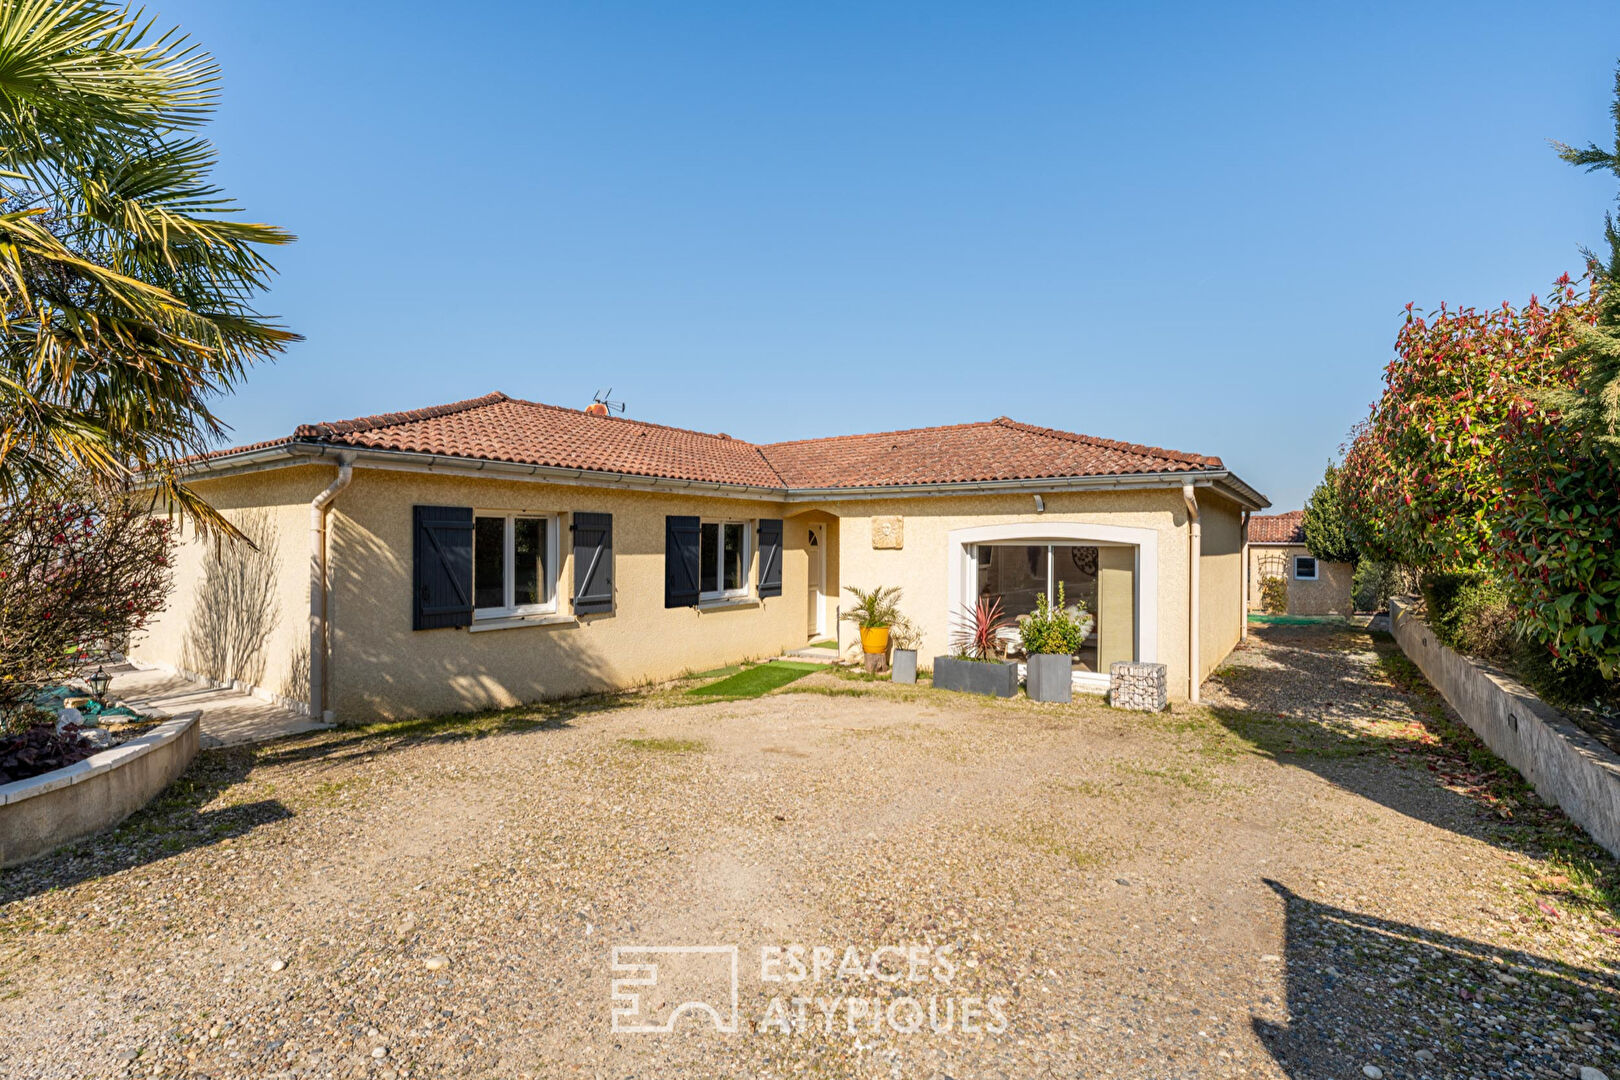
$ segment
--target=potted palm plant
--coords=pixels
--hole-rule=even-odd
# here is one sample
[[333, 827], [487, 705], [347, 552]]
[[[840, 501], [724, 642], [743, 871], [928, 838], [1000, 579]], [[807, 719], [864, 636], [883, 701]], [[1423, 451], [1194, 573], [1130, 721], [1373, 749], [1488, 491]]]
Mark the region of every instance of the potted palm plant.
[[840, 616], [843, 620], [855, 623], [859, 629], [863, 653], [869, 656], [886, 655], [889, 647], [890, 630], [899, 616], [898, 601], [901, 591], [899, 587], [876, 587], [867, 591], [853, 585], [846, 588], [855, 599], [855, 603]]
[[1009, 698], [1016, 694], [1018, 677], [1017, 664], [1005, 660], [1002, 636], [1009, 624], [1000, 597], [979, 599], [974, 607], [965, 607], [952, 638], [955, 655], [935, 657], [932, 684], [937, 688], [970, 692]]
[[1093, 619], [1081, 604], [1066, 605], [1064, 584], [1059, 581], [1056, 602], [1052, 604], [1044, 593], [1037, 593], [1035, 611], [1018, 619], [1020, 639], [1026, 658], [1026, 692], [1032, 700], [1051, 702], [1069, 702], [1072, 698], [1073, 658], [1079, 651], [1090, 631]]
[[891, 682], [915, 684], [917, 675], [917, 648], [921, 641], [921, 631], [905, 614], [899, 614], [890, 629], [890, 643], [893, 647]]

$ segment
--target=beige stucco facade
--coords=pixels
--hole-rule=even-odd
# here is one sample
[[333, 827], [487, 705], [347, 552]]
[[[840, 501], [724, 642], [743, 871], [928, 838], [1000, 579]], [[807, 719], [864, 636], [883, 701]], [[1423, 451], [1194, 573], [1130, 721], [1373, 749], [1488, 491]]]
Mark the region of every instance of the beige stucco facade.
[[255, 473], [229, 479], [196, 481], [194, 489], [254, 541], [255, 546], [199, 536], [195, 526], [176, 518], [177, 547], [173, 589], [166, 607], [132, 643], [131, 656], [210, 681], [231, 684], [298, 707], [307, 702], [309, 691], [309, 502], [332, 479], [332, 467], [308, 465]]
[[1248, 610], [1263, 611], [1261, 585], [1263, 577], [1273, 576], [1285, 579], [1288, 589], [1288, 614], [1302, 616], [1353, 614], [1353, 564], [1318, 560], [1316, 580], [1302, 580], [1295, 577], [1295, 556], [1309, 556], [1309, 551], [1304, 544], [1249, 544]]
[[[803, 646], [822, 628], [848, 645], [854, 630], [836, 619], [844, 586], [900, 586], [903, 609], [922, 630], [921, 663], [950, 651], [952, 625], [973, 594], [969, 572], [975, 543], [1060, 542], [1097, 546], [1098, 667], [1114, 659], [1151, 659], [1167, 664], [1172, 698], [1188, 697], [1191, 528], [1181, 487], [1045, 492], [1040, 512], [1029, 493], [831, 499], [823, 502], [788, 501], [372, 468], [360, 464], [328, 512], [326, 707], [344, 722], [477, 710], [660, 680]], [[186, 530], [170, 606], [132, 648], [133, 657], [298, 702], [310, 698], [310, 502], [337, 474], [329, 461], [194, 482], [198, 491], [259, 542], [258, 550], [200, 540]], [[576, 512], [613, 514], [614, 611], [575, 617], [570, 609], [573, 569], [569, 543], [559, 545], [556, 615], [499, 628], [412, 630], [414, 505], [452, 506], [555, 517], [563, 531]], [[696, 515], [708, 520], [783, 519], [782, 595], [711, 607], [664, 607], [666, 515]], [[1202, 537], [1199, 579], [1199, 678], [1207, 675], [1236, 644], [1243, 624], [1241, 509], [1211, 488], [1197, 490]], [[757, 582], [758, 551], [752, 546], [747, 580]], [[819, 597], [809, 587], [813, 576], [824, 581]]]

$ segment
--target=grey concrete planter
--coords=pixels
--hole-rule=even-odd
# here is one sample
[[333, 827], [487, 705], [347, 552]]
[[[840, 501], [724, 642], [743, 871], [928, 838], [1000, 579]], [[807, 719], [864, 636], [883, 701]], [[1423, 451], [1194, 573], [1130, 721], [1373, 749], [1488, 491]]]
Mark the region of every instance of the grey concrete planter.
[[1009, 698], [1015, 696], [1018, 683], [1017, 665], [1010, 662], [984, 662], [941, 656], [935, 658], [933, 670], [933, 685], [937, 688]]
[[1037, 654], [1028, 656], [1026, 666], [1026, 690], [1029, 698], [1036, 701], [1066, 703], [1072, 701], [1072, 684], [1073, 658], [1065, 654]]
[[896, 683], [915, 684], [917, 676], [917, 651], [910, 649], [895, 649], [893, 653], [891, 681]]

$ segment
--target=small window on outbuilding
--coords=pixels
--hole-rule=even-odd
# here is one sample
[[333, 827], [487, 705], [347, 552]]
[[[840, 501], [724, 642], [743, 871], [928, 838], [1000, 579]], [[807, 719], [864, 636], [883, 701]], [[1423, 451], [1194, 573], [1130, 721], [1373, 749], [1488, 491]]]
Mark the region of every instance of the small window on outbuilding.
[[1318, 574], [1317, 560], [1310, 556], [1294, 556], [1294, 579], [1304, 581], [1312, 581], [1317, 580]]

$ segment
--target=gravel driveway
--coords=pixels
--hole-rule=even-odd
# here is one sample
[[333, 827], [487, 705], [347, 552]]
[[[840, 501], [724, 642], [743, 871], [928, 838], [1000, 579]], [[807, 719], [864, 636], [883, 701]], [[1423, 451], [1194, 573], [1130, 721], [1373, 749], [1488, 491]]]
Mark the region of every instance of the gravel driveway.
[[[1615, 866], [1508, 778], [1455, 727], [1386, 639], [1351, 630], [1266, 628], [1206, 686], [1207, 705], [1155, 717], [1114, 712], [1091, 700], [1067, 707], [981, 700], [821, 673], [757, 701], [689, 704], [679, 687], [459, 721], [320, 733], [249, 750], [208, 751], [163, 800], [112, 835], [0, 876], [0, 1076], [741, 1077], [1514, 1077], [1619, 1074]], [[737, 1033], [689, 1010], [667, 1035], [613, 1030], [613, 983], [651, 959], [662, 973], [620, 1023], [659, 1025], [690, 999], [730, 1018], [728, 953], [652, 954], [613, 950], [668, 945], [738, 947]]]

